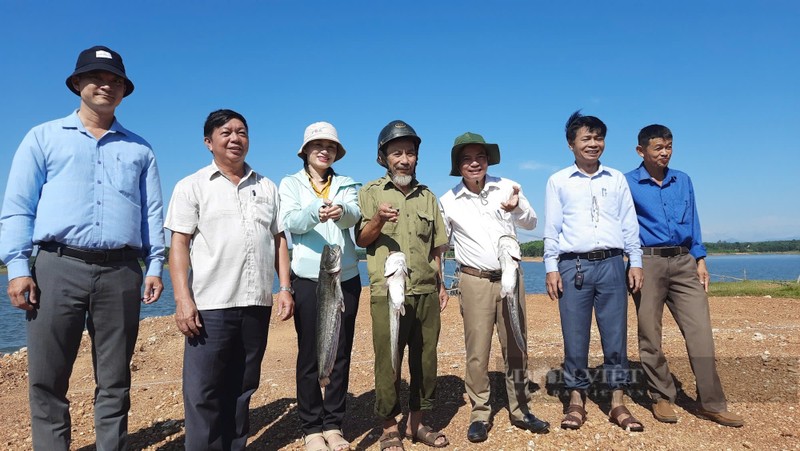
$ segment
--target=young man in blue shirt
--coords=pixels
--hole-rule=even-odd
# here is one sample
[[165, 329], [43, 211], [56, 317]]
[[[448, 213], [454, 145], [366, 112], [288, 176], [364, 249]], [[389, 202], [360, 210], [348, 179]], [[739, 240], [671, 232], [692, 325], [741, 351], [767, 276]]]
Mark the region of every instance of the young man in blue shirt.
[[648, 379], [648, 385], [654, 403], [652, 409], [654, 417], [661, 422], [676, 423], [678, 419], [673, 407], [677, 393], [662, 347], [662, 318], [664, 305], [668, 307], [685, 338], [687, 350], [696, 381], [700, 415], [725, 426], [741, 427], [744, 420], [738, 415], [727, 411], [727, 404], [717, 371], [707, 296], [709, 277], [705, 262], [706, 250], [703, 245], [691, 179], [684, 173], [668, 167], [672, 152], [673, 137], [671, 131], [663, 125], [654, 124], [643, 128], [639, 133], [636, 151], [643, 160], [639, 167], [626, 174], [634, 202], [639, 223], [643, 257], [644, 282], [640, 292], [634, 294], [638, 320], [638, 334], [641, 363]]
[[[80, 52], [74, 72], [65, 80], [69, 90], [80, 97], [80, 108], [66, 117], [34, 127], [21, 142], [12, 162], [1, 217], [0, 256], [8, 268], [8, 294], [13, 306], [27, 311], [28, 372], [33, 445], [36, 450], [68, 450], [71, 428], [67, 391], [85, 325], [91, 339], [96, 386], [94, 407], [97, 449], [126, 449], [131, 376], [129, 367], [138, 333], [140, 305], [157, 301], [163, 289], [161, 275], [165, 249], [160, 181], [153, 151], [145, 140], [123, 127], [115, 118], [115, 109], [134, 89], [119, 54], [106, 47], [98, 46]], [[28, 265], [34, 244], [39, 248], [33, 270]], [[137, 259], [145, 261], [144, 275]], [[144, 278], [145, 293], [140, 293]]]

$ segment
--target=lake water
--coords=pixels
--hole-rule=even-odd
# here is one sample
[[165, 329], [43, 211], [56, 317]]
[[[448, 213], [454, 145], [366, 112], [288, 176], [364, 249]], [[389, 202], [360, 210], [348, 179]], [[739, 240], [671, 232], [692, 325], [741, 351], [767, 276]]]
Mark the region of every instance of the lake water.
[[[763, 254], [761, 255], [716, 255], [708, 257], [708, 266], [714, 282], [742, 279], [796, 281], [800, 275], [800, 254]], [[0, 353], [12, 351], [26, 345], [25, 316], [23, 311], [12, 307], [6, 295], [0, 298]], [[167, 271], [164, 275], [165, 292], [156, 304], [142, 306], [141, 317], [164, 316], [174, 314], [174, 303], [171, 282]], [[544, 264], [540, 262], [522, 262], [527, 293], [545, 293], [544, 276]], [[359, 266], [362, 284], [367, 285], [368, 281], [365, 262], [361, 262]], [[445, 267], [445, 276], [453, 274], [455, 266], [454, 260], [447, 260]], [[7, 275], [0, 275], [0, 293], [5, 293], [7, 286]], [[278, 282], [276, 277], [273, 291], [277, 292]]]

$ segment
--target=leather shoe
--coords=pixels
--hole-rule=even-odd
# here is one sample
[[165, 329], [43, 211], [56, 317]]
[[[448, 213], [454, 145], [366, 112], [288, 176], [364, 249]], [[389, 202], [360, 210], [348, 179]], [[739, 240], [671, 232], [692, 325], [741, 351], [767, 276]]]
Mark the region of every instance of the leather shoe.
[[478, 443], [487, 440], [488, 436], [488, 432], [487, 423], [483, 421], [475, 421], [470, 424], [467, 435], [468, 440], [473, 443]]
[[512, 420], [511, 424], [519, 428], [526, 429], [534, 433], [547, 433], [549, 429], [549, 423], [545, 421], [538, 419], [534, 415], [530, 413], [525, 413], [522, 419]]
[[676, 414], [671, 404], [668, 400], [664, 399], [659, 399], [652, 407], [653, 416], [657, 420], [661, 422], [668, 423], [677, 423], [678, 419]]

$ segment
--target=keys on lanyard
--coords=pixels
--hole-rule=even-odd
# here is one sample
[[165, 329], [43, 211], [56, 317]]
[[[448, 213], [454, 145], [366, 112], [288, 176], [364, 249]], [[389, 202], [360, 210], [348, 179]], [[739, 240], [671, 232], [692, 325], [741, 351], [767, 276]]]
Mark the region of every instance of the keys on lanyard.
[[584, 279], [584, 274], [581, 269], [581, 263], [580, 258], [576, 258], [576, 272], [574, 280], [574, 284], [576, 289], [581, 289], [583, 285]]

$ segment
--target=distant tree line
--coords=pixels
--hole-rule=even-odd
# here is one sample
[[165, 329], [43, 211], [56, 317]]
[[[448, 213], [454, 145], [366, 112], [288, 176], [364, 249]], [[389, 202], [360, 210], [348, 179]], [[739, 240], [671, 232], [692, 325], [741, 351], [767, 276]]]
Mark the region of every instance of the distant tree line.
[[715, 243], [704, 243], [709, 253], [767, 253], [790, 252], [800, 252], [800, 240], [782, 240], [780, 241], [746, 242], [731, 242], [719, 241]]
[[[800, 253], [800, 240], [781, 240], [777, 241], [747, 242], [733, 242], [719, 241], [715, 243], [704, 243], [709, 254], [710, 253], [722, 254], [729, 253]], [[543, 240], [520, 243], [521, 252], [523, 257], [543, 257]], [[358, 259], [362, 260], [366, 260], [366, 250], [362, 248], [356, 248]], [[446, 253], [446, 258], [454, 258], [452, 249]], [[166, 255], [169, 256], [169, 246], [166, 249]], [[0, 268], [5, 268], [5, 265], [0, 265]]]

